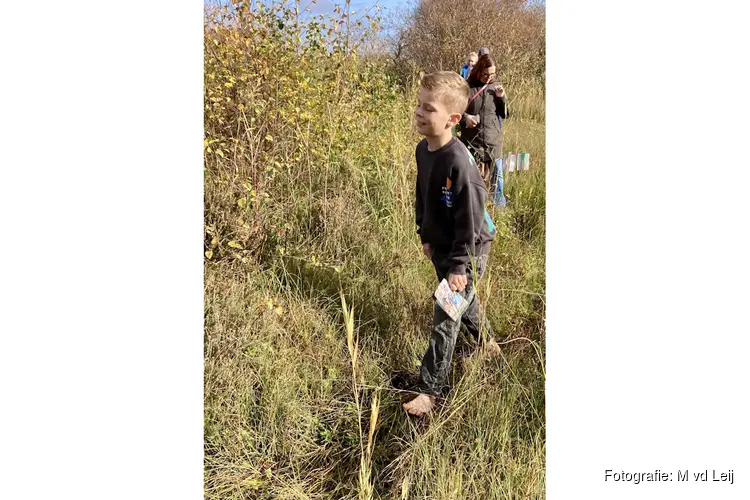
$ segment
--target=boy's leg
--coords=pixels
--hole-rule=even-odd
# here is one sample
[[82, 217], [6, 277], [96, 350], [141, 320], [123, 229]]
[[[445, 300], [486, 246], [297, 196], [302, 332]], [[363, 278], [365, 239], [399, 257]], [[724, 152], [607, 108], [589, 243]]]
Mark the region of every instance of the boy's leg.
[[[454, 322], [435, 302], [433, 313], [433, 325], [431, 331], [431, 336], [427, 351], [423, 357], [420, 373], [420, 380], [416, 388], [420, 393], [417, 397], [403, 405], [407, 412], [414, 415], [421, 416], [430, 412], [434, 406], [436, 396], [442, 396], [442, 389], [446, 385], [448, 372], [450, 367], [461, 322]], [[447, 268], [444, 262], [444, 257], [433, 253], [432, 260], [437, 276], [438, 283], [447, 277]]]
[[431, 412], [435, 405], [435, 398], [443, 395], [443, 389], [446, 385], [457, 337], [461, 322], [452, 320], [436, 303], [434, 309], [433, 326], [431, 332], [431, 336], [428, 348], [423, 358], [420, 371], [420, 380], [416, 388], [420, 395], [403, 405], [404, 409], [412, 415], [423, 416]]
[[[420, 381], [418, 388], [421, 393], [440, 396], [446, 385], [460, 327], [462, 323], [466, 325], [472, 335], [479, 335], [479, 329], [473, 325], [480, 325], [480, 315], [479, 304], [474, 291], [474, 275], [481, 276], [486, 266], [487, 255], [478, 256], [476, 273], [472, 268], [471, 263], [467, 268], [467, 286], [460, 294], [471, 304], [458, 321], [453, 321], [437, 303], [434, 304], [433, 324], [428, 348], [423, 358], [420, 373]], [[448, 269], [444, 256], [433, 255], [433, 264], [437, 273], [438, 282], [447, 277]]]
[[449, 371], [461, 322], [452, 320], [439, 305], [435, 304], [432, 330], [428, 348], [423, 358], [420, 373], [420, 382], [418, 386], [419, 392], [433, 396], [441, 396], [446, 385]]
[[[443, 390], [447, 385], [447, 380], [461, 323], [465, 324], [474, 338], [480, 341], [481, 333], [477, 325], [481, 324], [481, 312], [480, 305], [474, 290], [474, 275], [481, 277], [486, 266], [488, 255], [478, 256], [475, 272], [470, 264], [467, 268], [467, 286], [460, 294], [471, 304], [458, 321], [453, 321], [437, 303], [434, 304], [433, 324], [428, 348], [423, 358], [420, 373], [420, 381], [417, 388], [421, 395], [403, 406], [407, 411], [415, 415], [423, 415], [430, 412], [434, 405], [434, 397], [443, 395]], [[443, 259], [439, 256], [433, 255], [433, 261], [439, 282], [447, 276], [447, 269], [443, 264]], [[491, 338], [491, 330], [487, 319], [484, 320], [488, 342]]]

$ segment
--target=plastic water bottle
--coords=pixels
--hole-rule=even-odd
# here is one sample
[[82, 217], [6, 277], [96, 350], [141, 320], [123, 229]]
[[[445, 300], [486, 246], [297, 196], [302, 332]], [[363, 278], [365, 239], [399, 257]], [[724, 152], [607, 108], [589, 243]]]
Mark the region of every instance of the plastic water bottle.
[[522, 152], [519, 156], [516, 171], [528, 171], [530, 164], [530, 157], [529, 153]]
[[512, 153], [508, 153], [507, 164], [507, 170], [508, 172], [512, 172], [516, 171], [516, 165], [517, 155]]

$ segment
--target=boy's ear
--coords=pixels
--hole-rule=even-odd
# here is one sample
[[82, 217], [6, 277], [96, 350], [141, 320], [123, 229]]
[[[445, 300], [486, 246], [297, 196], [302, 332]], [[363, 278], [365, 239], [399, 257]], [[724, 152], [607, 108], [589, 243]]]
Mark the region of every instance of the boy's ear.
[[462, 116], [462, 114], [458, 113], [454, 113], [449, 116], [449, 120], [450, 128], [452, 128], [457, 125], [460, 121]]

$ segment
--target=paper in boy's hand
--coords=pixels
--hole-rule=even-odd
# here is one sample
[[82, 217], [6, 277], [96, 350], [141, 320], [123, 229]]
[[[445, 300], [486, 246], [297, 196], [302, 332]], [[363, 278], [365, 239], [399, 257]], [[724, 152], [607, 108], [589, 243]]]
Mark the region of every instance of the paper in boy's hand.
[[451, 291], [451, 290], [446, 279], [443, 279], [440, 283], [434, 294], [434, 296], [438, 304], [454, 321], [458, 321], [461, 315], [468, 307], [469, 303], [459, 293]]

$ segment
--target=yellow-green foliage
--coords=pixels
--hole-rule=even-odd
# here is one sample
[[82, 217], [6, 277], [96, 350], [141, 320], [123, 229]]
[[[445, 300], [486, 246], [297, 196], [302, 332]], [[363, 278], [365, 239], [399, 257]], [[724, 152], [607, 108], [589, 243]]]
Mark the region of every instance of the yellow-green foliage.
[[[207, 9], [205, 28], [205, 482], [207, 498], [538, 498], [544, 494], [544, 133], [543, 114], [505, 122], [505, 150], [525, 150], [532, 154], [532, 170], [507, 179], [508, 210], [491, 210], [500, 234], [492, 250], [489, 272], [478, 290], [500, 338], [527, 338], [506, 344], [501, 361], [472, 356], [457, 360], [451, 381], [453, 390], [428, 426], [407, 420], [389, 380], [394, 371], [415, 371], [427, 344], [436, 275], [422, 254], [414, 224], [414, 149], [419, 139], [411, 125], [417, 89], [398, 87], [387, 59], [357, 54], [356, 43], [377, 27], [377, 19], [361, 18], [361, 29], [341, 11], [336, 18], [302, 18], [294, 2], [239, 3]], [[536, 109], [543, 109], [542, 91], [531, 88], [520, 93]], [[354, 308], [342, 310], [342, 296]]]

